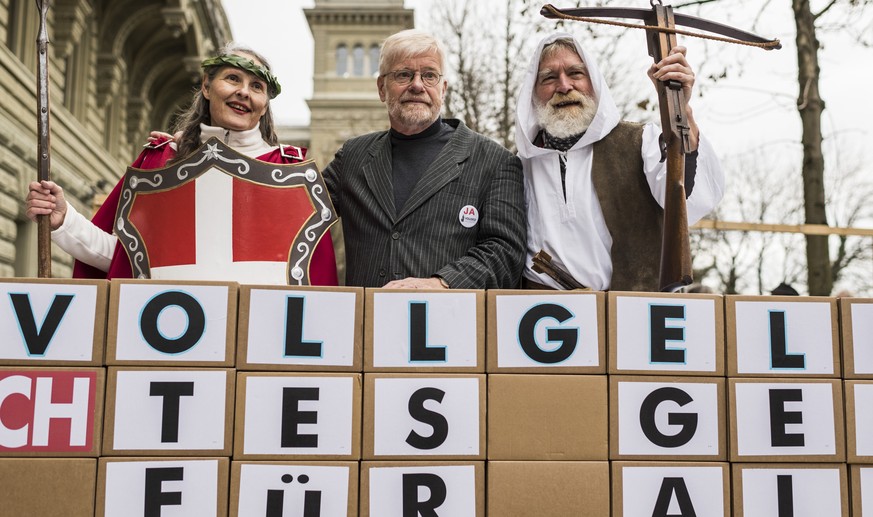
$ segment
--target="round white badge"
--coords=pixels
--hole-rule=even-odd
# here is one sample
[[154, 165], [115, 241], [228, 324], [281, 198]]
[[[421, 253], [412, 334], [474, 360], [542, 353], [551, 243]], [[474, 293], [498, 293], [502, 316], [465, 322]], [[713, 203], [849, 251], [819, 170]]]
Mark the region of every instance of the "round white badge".
[[469, 205], [465, 205], [461, 210], [459, 214], [459, 220], [462, 226], [466, 228], [471, 228], [477, 224], [479, 217], [479, 213], [475, 206]]

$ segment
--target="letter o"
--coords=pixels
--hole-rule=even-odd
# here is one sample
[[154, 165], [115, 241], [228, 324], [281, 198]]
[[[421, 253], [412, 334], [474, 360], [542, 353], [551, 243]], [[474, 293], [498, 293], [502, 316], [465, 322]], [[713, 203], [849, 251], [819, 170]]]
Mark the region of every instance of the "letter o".
[[[192, 295], [179, 291], [167, 291], [157, 295], [147, 302], [141, 313], [140, 322], [140, 328], [143, 338], [152, 348], [167, 354], [178, 354], [189, 350], [197, 344], [203, 335], [205, 328], [205, 316], [202, 306]], [[176, 338], [168, 338], [162, 334], [158, 328], [158, 318], [163, 310], [176, 305], [186, 313], [188, 320], [188, 326], [184, 333]]]

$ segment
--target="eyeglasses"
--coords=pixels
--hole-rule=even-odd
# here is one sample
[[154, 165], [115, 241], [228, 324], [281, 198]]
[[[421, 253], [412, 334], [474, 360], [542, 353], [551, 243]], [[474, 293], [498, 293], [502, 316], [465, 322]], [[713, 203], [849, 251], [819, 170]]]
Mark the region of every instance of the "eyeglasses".
[[417, 73], [420, 77], [422, 82], [427, 86], [432, 87], [437, 85], [442, 75], [435, 71], [431, 70], [416, 71], [407, 69], [402, 69], [389, 72], [383, 75], [382, 77], [391, 76], [394, 82], [400, 85], [406, 85], [412, 82]]

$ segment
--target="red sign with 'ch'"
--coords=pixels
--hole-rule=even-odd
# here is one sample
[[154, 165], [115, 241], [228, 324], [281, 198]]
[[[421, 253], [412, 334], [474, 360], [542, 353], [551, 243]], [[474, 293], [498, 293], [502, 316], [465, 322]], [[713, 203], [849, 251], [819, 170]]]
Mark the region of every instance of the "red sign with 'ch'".
[[87, 452], [92, 450], [94, 438], [94, 416], [97, 387], [97, 375], [95, 371], [57, 370], [0, 370], [0, 453], [19, 452]]

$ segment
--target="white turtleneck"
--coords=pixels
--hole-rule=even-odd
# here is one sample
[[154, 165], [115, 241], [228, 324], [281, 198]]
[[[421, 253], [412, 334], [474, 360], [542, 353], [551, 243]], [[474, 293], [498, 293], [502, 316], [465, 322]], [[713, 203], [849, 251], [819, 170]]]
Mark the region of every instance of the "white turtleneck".
[[[254, 158], [261, 156], [275, 149], [275, 146], [271, 146], [263, 140], [258, 124], [253, 129], [241, 131], [230, 130], [218, 127], [201, 124], [201, 143], [212, 137], [216, 137], [227, 145], [233, 148], [237, 151], [249, 157]], [[175, 149], [175, 143], [171, 143], [171, 144]]]
[[[95, 225], [78, 212], [69, 200], [64, 221], [52, 234], [53, 242], [76, 259], [104, 271], [108, 271], [118, 239], [114, 234], [107, 233]], [[276, 149], [263, 140], [258, 124], [251, 130], [237, 131], [201, 124], [201, 143], [212, 137], [216, 137], [239, 152], [254, 159]], [[175, 143], [169, 144], [175, 149]]]

